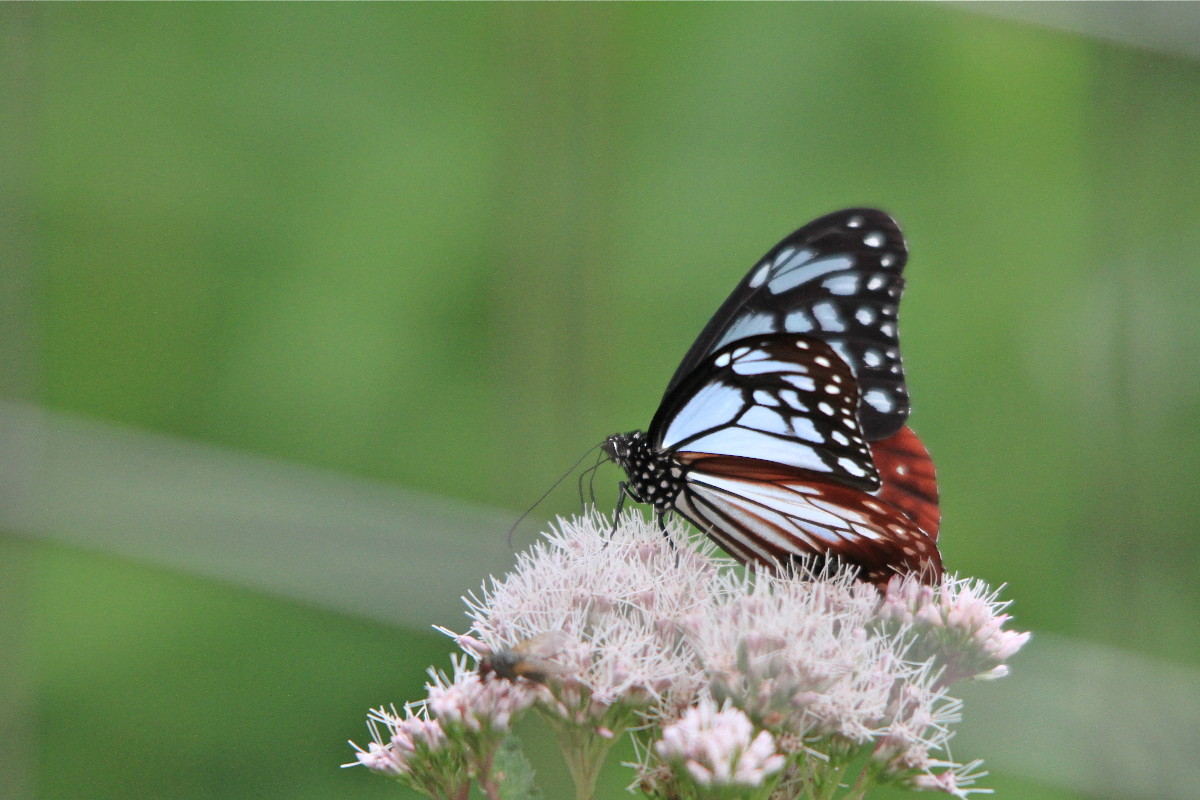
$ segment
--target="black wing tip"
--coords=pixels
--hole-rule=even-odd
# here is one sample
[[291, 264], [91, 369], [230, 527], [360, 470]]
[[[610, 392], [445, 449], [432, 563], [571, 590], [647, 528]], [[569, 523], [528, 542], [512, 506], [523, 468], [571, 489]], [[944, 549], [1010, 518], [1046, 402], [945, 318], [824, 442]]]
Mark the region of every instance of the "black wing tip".
[[[867, 206], [858, 206], [843, 209], [826, 214], [813, 220], [807, 225], [827, 225], [834, 223], [845, 225], [849, 227], [856, 227], [870, 223], [888, 228], [892, 228], [899, 232], [900, 226], [896, 219], [889, 213], [879, 208]], [[850, 224], [855, 216], [863, 218], [861, 222], [856, 225]]]
[[[887, 212], [871, 207], [852, 207], [829, 213], [804, 224], [782, 239], [758, 261], [756, 266], [774, 257], [783, 249], [801, 242], [815, 242], [829, 236], [855, 237], [869, 233], [882, 234], [882, 240], [858, 246], [867, 251], [891, 251], [896, 258], [889, 270], [899, 274], [907, 261], [908, 250], [905, 238], [898, 222]], [[847, 246], [843, 241], [838, 246]]]

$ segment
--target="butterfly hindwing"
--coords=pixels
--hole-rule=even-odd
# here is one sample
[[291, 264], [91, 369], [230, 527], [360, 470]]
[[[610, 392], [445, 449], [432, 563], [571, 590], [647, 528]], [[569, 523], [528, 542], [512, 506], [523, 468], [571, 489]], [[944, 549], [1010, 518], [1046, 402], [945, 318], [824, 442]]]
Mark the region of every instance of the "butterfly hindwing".
[[675, 509], [742, 563], [787, 565], [799, 557], [834, 557], [858, 567], [864, 579], [881, 585], [898, 572], [914, 571], [935, 579], [941, 572], [941, 562], [935, 542], [899, 509], [847, 486], [814, 480], [812, 476], [744, 459], [720, 458], [700, 460], [689, 469], [687, 484], [675, 501]]
[[708, 323], [682, 361], [667, 388], [665, 399], [710, 355], [733, 341], [757, 335], [776, 333], [804, 334], [828, 343], [851, 369], [860, 388], [860, 421], [867, 440], [886, 438], [901, 428], [909, 413], [908, 394], [902, 367], [897, 330], [897, 310], [903, 286], [902, 271], [907, 259], [907, 248], [899, 227], [889, 215], [874, 209], [859, 208], [840, 211], [810, 222], [781, 241], [754, 266]]
[[876, 495], [882, 500], [900, 509], [936, 542], [940, 524], [939, 498], [934, 465], [925, 447], [912, 429], [905, 425], [892, 437], [871, 443], [872, 455], [881, 477], [882, 485]]

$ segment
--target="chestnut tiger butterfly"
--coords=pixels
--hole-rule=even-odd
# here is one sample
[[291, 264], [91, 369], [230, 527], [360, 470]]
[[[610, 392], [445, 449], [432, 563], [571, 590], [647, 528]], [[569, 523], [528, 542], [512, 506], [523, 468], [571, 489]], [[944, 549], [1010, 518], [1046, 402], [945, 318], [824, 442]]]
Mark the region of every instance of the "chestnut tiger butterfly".
[[918, 572], [925, 581], [936, 581], [943, 571], [936, 541], [940, 517], [934, 468], [926, 449], [906, 423], [910, 409], [896, 322], [908, 249], [898, 226], [889, 215], [871, 208], [838, 211], [810, 222], [782, 240], [753, 267], [711, 319], [680, 363], [647, 430], [611, 436], [601, 445], [605, 454], [625, 470], [617, 513], [626, 497], [652, 506], [660, 522], [670, 512], [681, 515], [742, 563], [785, 570], [795, 559], [836, 559], [858, 568], [860, 578], [882, 586], [895, 573]]

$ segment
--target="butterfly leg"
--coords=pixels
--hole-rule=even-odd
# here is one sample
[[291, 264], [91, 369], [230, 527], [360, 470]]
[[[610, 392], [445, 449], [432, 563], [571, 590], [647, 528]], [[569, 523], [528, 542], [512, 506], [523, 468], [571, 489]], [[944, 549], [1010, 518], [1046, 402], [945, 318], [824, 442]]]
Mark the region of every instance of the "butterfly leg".
[[670, 548], [675, 554], [676, 566], [678, 566], [680, 557], [680, 553], [675, 543], [669, 534], [666, 526], [665, 519], [667, 512], [659, 512], [657, 515], [657, 523], [660, 531], [666, 540]]
[[612, 528], [609, 533], [609, 539], [615, 534], [623, 508], [626, 497], [629, 496], [627, 482], [621, 480], [618, 485], [618, 496], [616, 505], [613, 516]]

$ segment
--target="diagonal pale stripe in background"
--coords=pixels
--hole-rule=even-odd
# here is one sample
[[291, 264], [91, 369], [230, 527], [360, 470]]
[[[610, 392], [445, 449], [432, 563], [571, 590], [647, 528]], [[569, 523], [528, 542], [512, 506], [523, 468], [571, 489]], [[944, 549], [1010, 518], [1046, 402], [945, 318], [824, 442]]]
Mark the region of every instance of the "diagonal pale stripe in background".
[[[19, 535], [103, 551], [394, 624], [423, 629], [433, 623], [462, 627], [461, 595], [513, 561], [504, 536], [512, 516], [313, 468], [87, 420], [11, 401], [0, 401], [0, 526]], [[1038, 633], [1003, 681], [966, 687], [966, 718], [954, 746], [959, 757], [984, 756], [990, 768], [1032, 778], [1050, 785], [1103, 796], [1173, 800], [1191, 798], [1200, 780], [1195, 723], [1200, 717], [1200, 671], [1077, 640]]]
[[434, 623], [460, 628], [464, 618], [460, 594], [476, 588], [489, 573], [500, 573], [514, 560], [504, 535], [516, 517], [510, 512], [493, 511], [314, 468], [88, 420], [9, 401], [0, 402], [0, 440], [5, 444], [0, 466], [0, 526], [15, 533], [109, 553], [228, 582], [384, 622], [425, 629]]

